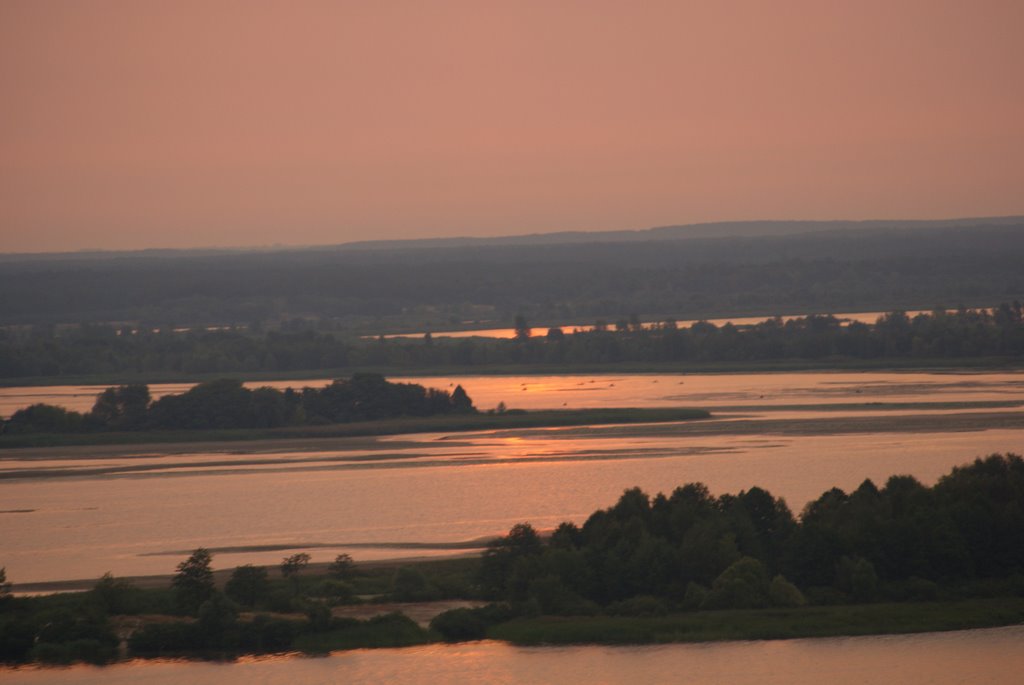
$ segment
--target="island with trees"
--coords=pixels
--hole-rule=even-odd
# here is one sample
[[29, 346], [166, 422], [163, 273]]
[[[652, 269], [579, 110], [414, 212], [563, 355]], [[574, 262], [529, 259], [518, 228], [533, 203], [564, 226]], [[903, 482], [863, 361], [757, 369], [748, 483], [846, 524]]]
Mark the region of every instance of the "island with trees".
[[200, 383], [184, 392], [153, 399], [146, 384], [134, 384], [111, 387], [99, 393], [92, 409], [87, 414], [40, 402], [16, 411], [6, 420], [0, 419], [0, 448], [93, 444], [132, 444], [162, 442], [225, 441], [368, 436], [425, 432], [568, 426], [616, 423], [672, 422], [710, 417], [707, 410], [684, 408], [551, 410], [531, 411], [499, 408], [480, 413], [460, 384], [450, 392], [411, 383], [395, 383], [376, 373], [357, 373], [346, 379], [338, 379], [322, 388], [280, 389], [265, 386], [250, 389], [237, 379], [219, 379]]
[[[321, 653], [348, 648], [394, 646], [488, 638], [524, 644], [680, 642], [913, 632], [1017, 624], [1024, 619], [1024, 459], [1012, 454], [991, 456], [954, 469], [929, 488], [910, 476], [892, 476], [880, 487], [868, 479], [849, 494], [833, 487], [794, 516], [784, 501], [759, 488], [716, 496], [698, 482], [652, 497], [636, 488], [627, 490], [615, 505], [593, 513], [582, 525], [566, 522], [544, 535], [525, 522], [489, 543], [483, 555], [406, 564], [357, 564], [345, 553], [316, 569], [304, 550], [285, 557], [277, 568], [242, 565], [217, 579], [210, 550], [197, 548], [162, 585], [146, 587], [105, 574], [89, 591], [13, 597], [6, 574], [0, 569], [0, 660], [9, 663], [106, 663], [126, 657], [230, 658], [243, 654], [290, 652]], [[437, 613], [427, 626], [388, 608], [395, 602], [429, 603], [462, 599], [465, 605]], [[352, 617], [349, 608], [370, 608], [365, 618]]]

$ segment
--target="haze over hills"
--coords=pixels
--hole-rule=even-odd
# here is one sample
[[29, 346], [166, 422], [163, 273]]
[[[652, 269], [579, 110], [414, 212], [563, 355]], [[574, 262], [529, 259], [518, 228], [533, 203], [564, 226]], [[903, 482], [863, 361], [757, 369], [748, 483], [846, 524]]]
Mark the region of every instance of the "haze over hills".
[[980, 217], [933, 220], [767, 220], [710, 222], [613, 231], [561, 231], [492, 237], [463, 237], [358, 241], [326, 245], [294, 246], [242, 246], [223, 248], [168, 249], [156, 247], [142, 250], [81, 250], [70, 252], [22, 253], [0, 252], [0, 262], [30, 260], [111, 258], [121, 256], [194, 257], [213, 256], [252, 252], [290, 252], [334, 250], [384, 251], [429, 248], [488, 247], [596, 243], [674, 241], [678, 240], [774, 237], [826, 233], [842, 233], [967, 228], [973, 227], [1024, 226], [1024, 216]]
[[280, 325], [309, 326], [366, 334], [506, 326], [520, 313], [537, 325], [583, 323], [632, 315], [683, 319], [992, 305], [1024, 298], [1024, 217], [907, 222], [735, 222], [600, 233], [569, 233], [499, 238], [376, 242], [297, 249], [165, 250], [6, 256], [0, 267], [0, 325], [100, 322], [169, 326]]
[[627, 242], [677, 240], [700, 238], [761, 237], [840, 231], [854, 231], [949, 228], [979, 226], [1024, 225], [1024, 216], [946, 219], [948, 220], [865, 220], [861, 221], [839, 220], [816, 221], [810, 220], [771, 220], [711, 222], [654, 227], [645, 229], [610, 231], [567, 231], [481, 238], [471, 237], [398, 240], [361, 241], [339, 245], [343, 248], [374, 249], [430, 247], [492, 246], [505, 245], [532, 245], [601, 242]]

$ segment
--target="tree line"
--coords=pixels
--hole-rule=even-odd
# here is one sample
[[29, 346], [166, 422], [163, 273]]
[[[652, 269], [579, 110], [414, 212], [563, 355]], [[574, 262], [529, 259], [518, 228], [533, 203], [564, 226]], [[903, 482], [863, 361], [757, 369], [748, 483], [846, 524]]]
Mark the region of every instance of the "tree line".
[[347, 379], [338, 379], [325, 387], [280, 390], [270, 387], [246, 388], [240, 380], [222, 379], [200, 383], [182, 394], [169, 394], [153, 401], [148, 386], [142, 384], [126, 385], [108, 388], [98, 395], [93, 408], [86, 414], [51, 405], [35, 404], [17, 411], [0, 426], [0, 431], [11, 434], [198, 429], [244, 429], [320, 425], [403, 417], [417, 417], [475, 412], [472, 402], [460, 385], [451, 392], [408, 383], [391, 383], [379, 374], [359, 373]]
[[995, 455], [955, 469], [929, 488], [910, 476], [893, 476], [880, 488], [868, 479], [850, 494], [834, 487], [806, 506], [797, 519], [783, 501], [760, 488], [714, 497], [702, 484], [689, 484], [652, 498], [637, 488], [627, 490], [614, 506], [591, 515], [582, 526], [564, 522], [545, 541], [529, 524], [517, 524], [506, 536], [490, 544], [483, 557], [479, 576], [482, 595], [495, 600], [532, 605], [542, 614], [663, 613], [671, 609], [745, 609], [806, 604], [840, 604], [971, 595], [987, 584], [1017, 594], [1024, 591], [1024, 460], [1016, 455]]
[[310, 330], [292, 333], [234, 330], [175, 333], [133, 332], [94, 324], [58, 334], [33, 335], [0, 334], [0, 378], [20, 378], [32, 376], [56, 377], [95, 374], [171, 374], [178, 375], [361, 369], [413, 370], [431, 367], [469, 370], [488, 366], [543, 365], [566, 367], [612, 363], [699, 363], [798, 360], [956, 359], [971, 357], [1018, 357], [1024, 354], [1024, 319], [1019, 301], [988, 309], [965, 309], [949, 312], [941, 308], [911, 317], [900, 310], [883, 315], [873, 324], [854, 322], [847, 325], [832, 316], [810, 316], [786, 320], [775, 318], [753, 326], [721, 325], [701, 321], [685, 328], [668, 319], [650, 327], [641, 326], [636, 314], [612, 322], [597, 320], [589, 330], [567, 331], [560, 328], [531, 328], [525, 316], [515, 316], [517, 335], [514, 340], [479, 338], [447, 339], [426, 335], [421, 339], [356, 339]]

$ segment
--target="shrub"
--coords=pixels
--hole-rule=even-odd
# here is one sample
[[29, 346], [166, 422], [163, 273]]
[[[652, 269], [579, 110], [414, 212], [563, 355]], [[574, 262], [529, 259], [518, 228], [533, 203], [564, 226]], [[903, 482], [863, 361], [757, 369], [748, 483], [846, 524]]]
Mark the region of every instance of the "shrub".
[[391, 587], [391, 596], [398, 601], [427, 601], [437, 599], [439, 594], [437, 590], [418, 569], [407, 567], [399, 567], [392, 578]]
[[12, 617], [0, 621], [0, 662], [20, 662], [29, 660], [31, 651], [34, 645], [36, 629], [32, 623]]
[[835, 587], [847, 593], [857, 602], [868, 602], [876, 598], [878, 583], [878, 577], [873, 564], [869, 561], [859, 556], [844, 556], [839, 561], [836, 568]]
[[353, 587], [348, 583], [338, 580], [328, 579], [319, 583], [312, 588], [309, 593], [312, 596], [324, 598], [333, 604], [339, 604], [352, 602], [355, 595]]
[[301, 609], [292, 593], [288, 589], [279, 588], [271, 591], [266, 595], [264, 605], [267, 610], [278, 613], [289, 613]]
[[239, 649], [260, 653], [289, 651], [292, 647], [292, 642], [301, 631], [301, 626], [300, 622], [276, 618], [261, 614], [254, 617], [252, 621], [239, 624]]
[[797, 607], [805, 605], [807, 601], [802, 592], [793, 584], [788, 581], [781, 575], [776, 575], [772, 580], [769, 587], [769, 598], [772, 606], [781, 607]]
[[321, 602], [308, 602], [305, 608], [309, 628], [315, 632], [322, 632], [330, 629], [332, 625], [332, 615], [329, 607]]
[[650, 617], [667, 615], [668, 611], [666, 603], [661, 599], [647, 595], [642, 595], [610, 604], [606, 607], [605, 612], [610, 615], [617, 616]]
[[99, 665], [109, 663], [115, 659], [117, 651], [117, 644], [92, 638], [83, 638], [59, 643], [41, 642], [37, 643], [30, 654], [34, 660], [44, 663], [55, 664], [68, 664], [81, 661]]
[[597, 604], [584, 598], [563, 584], [557, 576], [548, 575], [532, 581], [529, 585], [526, 596], [536, 600], [540, 605], [542, 613], [554, 615], [593, 615], [599, 613], [599, 608]]
[[243, 606], [252, 607], [267, 594], [269, 587], [268, 573], [265, 568], [245, 565], [236, 568], [225, 585], [224, 591], [227, 596]]
[[328, 571], [331, 575], [340, 580], [348, 580], [354, 574], [355, 566], [353, 559], [349, 554], [342, 553], [336, 556], [333, 562], [328, 565]]
[[695, 610], [700, 608], [706, 600], [710, 592], [707, 587], [698, 583], [692, 581], [687, 584], [683, 601], [683, 608], [689, 610]]
[[140, 611], [140, 592], [130, 581], [116, 578], [109, 572], [102, 576], [93, 588], [92, 594], [108, 614], [134, 614]]
[[711, 592], [703, 603], [701, 608], [720, 609], [740, 609], [761, 608], [768, 605], [769, 583], [766, 570], [761, 562], [751, 557], [743, 557], [731, 565], [715, 579]]
[[128, 643], [131, 653], [142, 656], [153, 656], [178, 655], [202, 649], [204, 642], [202, 634], [197, 624], [180, 621], [168, 623], [151, 623], [136, 631], [130, 636]]
[[454, 642], [485, 639], [488, 624], [479, 611], [467, 608], [458, 608], [441, 613], [430, 622], [430, 629], [439, 633], [445, 641]]
[[238, 607], [221, 592], [217, 592], [200, 606], [198, 613], [198, 625], [204, 639], [205, 646], [218, 649], [233, 646], [237, 641], [237, 627]]

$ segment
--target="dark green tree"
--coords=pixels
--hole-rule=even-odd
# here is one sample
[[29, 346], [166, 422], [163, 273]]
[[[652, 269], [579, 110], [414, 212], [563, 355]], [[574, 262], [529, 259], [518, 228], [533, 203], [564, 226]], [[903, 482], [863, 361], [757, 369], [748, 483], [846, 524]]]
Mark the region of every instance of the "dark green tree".
[[331, 575], [340, 580], [347, 580], [351, 578], [355, 570], [355, 564], [353, 559], [348, 553], [343, 553], [336, 556], [334, 560], [328, 565], [328, 571]]
[[309, 564], [311, 559], [310, 555], [304, 552], [292, 555], [283, 559], [280, 565], [280, 570], [283, 577], [291, 581], [293, 591], [296, 596], [302, 594], [303, 579], [302, 574]]
[[521, 523], [513, 526], [508, 535], [491, 542], [483, 554], [480, 570], [480, 581], [485, 593], [493, 597], [503, 597], [509, 588], [513, 572], [517, 563], [526, 558], [539, 556], [543, 549], [540, 537], [529, 523]]
[[184, 611], [192, 614], [196, 613], [201, 605], [213, 595], [215, 588], [211, 564], [213, 555], [205, 548], [197, 548], [188, 559], [177, 566], [177, 571], [172, 580], [172, 586], [178, 606]]
[[476, 411], [471, 400], [461, 385], [457, 385], [451, 396], [451, 405], [456, 413], [472, 413]]
[[142, 383], [108, 388], [98, 395], [95, 404], [87, 417], [98, 426], [112, 430], [137, 430], [145, 427], [147, 420], [151, 398], [148, 386]]
[[266, 568], [250, 565], [243, 565], [235, 569], [225, 585], [225, 594], [231, 599], [246, 607], [253, 607], [262, 598], [266, 596], [269, 588], [268, 574]]
[[311, 558], [309, 554], [303, 552], [292, 555], [283, 559], [280, 566], [282, 575], [286, 578], [292, 578], [298, 576], [309, 565]]
[[532, 331], [526, 319], [522, 314], [515, 315], [514, 323], [515, 339], [519, 341], [524, 341], [530, 338]]

